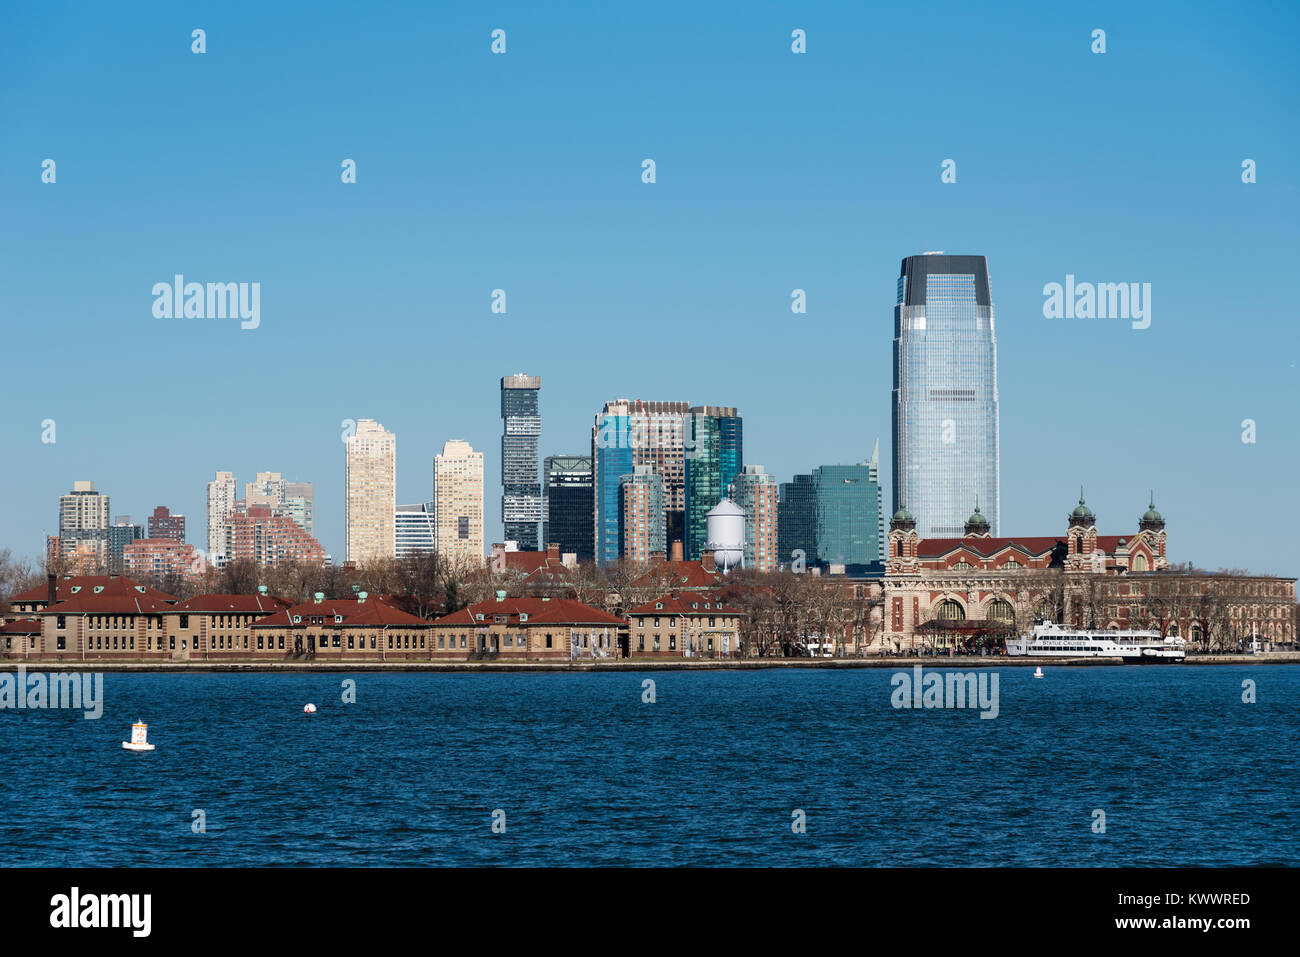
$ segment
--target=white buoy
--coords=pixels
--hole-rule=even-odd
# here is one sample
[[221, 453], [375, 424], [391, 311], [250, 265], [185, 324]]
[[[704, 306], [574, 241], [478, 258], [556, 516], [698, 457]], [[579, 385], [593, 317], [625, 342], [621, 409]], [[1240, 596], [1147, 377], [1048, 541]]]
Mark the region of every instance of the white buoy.
[[1041, 666], [1037, 666], [1035, 671], [1033, 675], [1034, 678], [1043, 678], [1044, 676]]
[[304, 707], [304, 712], [308, 714], [316, 713], [317, 707], [312, 703], [307, 703]]
[[129, 742], [122, 742], [122, 747], [127, 750], [140, 752], [153, 751], [156, 747], [147, 741], [147, 724], [138, 721], [132, 725], [132, 736]]

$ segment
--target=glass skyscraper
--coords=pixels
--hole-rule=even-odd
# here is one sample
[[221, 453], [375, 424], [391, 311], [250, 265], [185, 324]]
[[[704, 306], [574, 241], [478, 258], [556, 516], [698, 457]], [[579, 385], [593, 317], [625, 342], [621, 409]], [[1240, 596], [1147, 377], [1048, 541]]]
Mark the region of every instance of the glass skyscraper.
[[504, 425], [502, 440], [502, 514], [505, 540], [517, 542], [520, 551], [538, 551], [539, 524], [542, 520], [542, 495], [539, 473], [538, 445], [541, 428], [539, 405], [540, 377], [519, 374], [501, 379], [501, 415]]
[[894, 314], [893, 434], [894, 510], [904, 506], [915, 516], [921, 537], [961, 537], [965, 519], [978, 503], [990, 522], [993, 536], [1000, 532], [999, 434], [995, 324], [986, 257], [928, 253], [903, 259]]
[[816, 534], [818, 561], [824, 565], [845, 565], [847, 570], [863, 571], [883, 563], [883, 521], [877, 463], [873, 462], [854, 465], [826, 465], [813, 470], [813, 485], [815, 490]]
[[593, 531], [594, 497], [592, 459], [588, 456], [552, 455], [544, 460], [544, 490], [546, 503], [544, 544], [559, 544], [561, 553], [575, 553], [579, 561], [588, 562], [594, 560]]
[[685, 423], [686, 466], [685, 471], [685, 559], [695, 560], [701, 557], [707, 539], [707, 513], [719, 503], [743, 467], [743, 421], [735, 407], [696, 406], [691, 408]]

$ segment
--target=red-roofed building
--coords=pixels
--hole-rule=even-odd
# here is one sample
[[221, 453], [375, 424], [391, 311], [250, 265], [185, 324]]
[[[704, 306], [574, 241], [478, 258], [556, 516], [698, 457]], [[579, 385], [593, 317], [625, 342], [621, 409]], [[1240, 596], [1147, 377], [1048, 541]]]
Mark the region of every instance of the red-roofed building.
[[730, 657], [740, 654], [741, 612], [718, 595], [674, 592], [628, 610], [631, 657]]
[[64, 601], [81, 594], [134, 595], [141, 594], [160, 602], [176, 602], [175, 597], [126, 577], [117, 575], [61, 576], [49, 574], [45, 584], [11, 596], [9, 602], [14, 612], [22, 613], [39, 611], [59, 601]]
[[[86, 660], [101, 657], [143, 658], [148, 651], [166, 647], [164, 617], [173, 608], [174, 597], [121, 576], [87, 576], [61, 579], [47, 583], [46, 599], [26, 603], [42, 605], [34, 615], [42, 621], [41, 657], [51, 660], [72, 659]], [[51, 589], [59, 600], [49, 603]], [[16, 597], [21, 600], [32, 597], [30, 592]]]
[[42, 630], [41, 621], [33, 616], [0, 623], [0, 655], [7, 657], [27, 657], [36, 655]]
[[487, 658], [529, 660], [569, 660], [627, 657], [627, 622], [603, 611], [573, 600], [547, 597], [513, 598], [500, 591], [495, 599], [475, 604], [434, 621], [434, 659]]
[[360, 660], [413, 661], [430, 659], [433, 623], [402, 611], [381, 598], [371, 597], [362, 592], [356, 599], [318, 599], [278, 610], [250, 626], [254, 644], [249, 651], [254, 654], [299, 657], [317, 660]]

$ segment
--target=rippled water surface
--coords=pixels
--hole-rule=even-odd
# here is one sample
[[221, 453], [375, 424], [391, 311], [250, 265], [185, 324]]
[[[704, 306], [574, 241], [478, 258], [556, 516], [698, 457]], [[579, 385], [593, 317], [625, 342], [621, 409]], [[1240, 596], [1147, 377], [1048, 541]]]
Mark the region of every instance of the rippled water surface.
[[[380, 865], [1177, 865], [1300, 864], [1300, 828], [1292, 802], [1300, 779], [1300, 666], [1180, 667], [1053, 668], [1039, 681], [1025, 668], [999, 669], [999, 716], [983, 721], [974, 710], [902, 710], [891, 707], [891, 670], [579, 674], [357, 674], [355, 704], [341, 703], [341, 675], [106, 675], [104, 716], [92, 721], [72, 711], [0, 711], [0, 850], [7, 865], [173, 866]], [[136, 755], [120, 748], [136, 717], [148, 722], [156, 752]], [[1256, 681], [1258, 703], [1242, 703], [1242, 680]], [[642, 681], [655, 680], [656, 703], [642, 703]], [[793, 810], [806, 814], [806, 834], [791, 831]], [[492, 833], [493, 809], [504, 811], [506, 833]], [[206, 813], [206, 834], [191, 831], [196, 808]], [[1106, 833], [1092, 833], [1096, 809], [1106, 812]]]

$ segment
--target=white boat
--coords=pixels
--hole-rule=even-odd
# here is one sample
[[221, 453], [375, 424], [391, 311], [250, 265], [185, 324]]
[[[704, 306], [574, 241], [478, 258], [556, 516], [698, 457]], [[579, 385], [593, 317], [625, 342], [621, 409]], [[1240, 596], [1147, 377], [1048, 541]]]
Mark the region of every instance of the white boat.
[[147, 741], [147, 724], [138, 721], [132, 725], [132, 737], [130, 742], [122, 742], [122, 747], [127, 750], [140, 752], [153, 751], [156, 747]]
[[1043, 678], [1044, 676], [1041, 666], [1037, 666], [1035, 671], [1033, 675], [1034, 678]]
[[1030, 635], [1007, 639], [1006, 646], [1008, 656], [1067, 658], [1117, 658], [1126, 663], [1167, 663], [1185, 660], [1185, 641], [1182, 637], [1161, 638], [1157, 631], [1125, 630], [1085, 630], [1045, 621], [1037, 621]]

